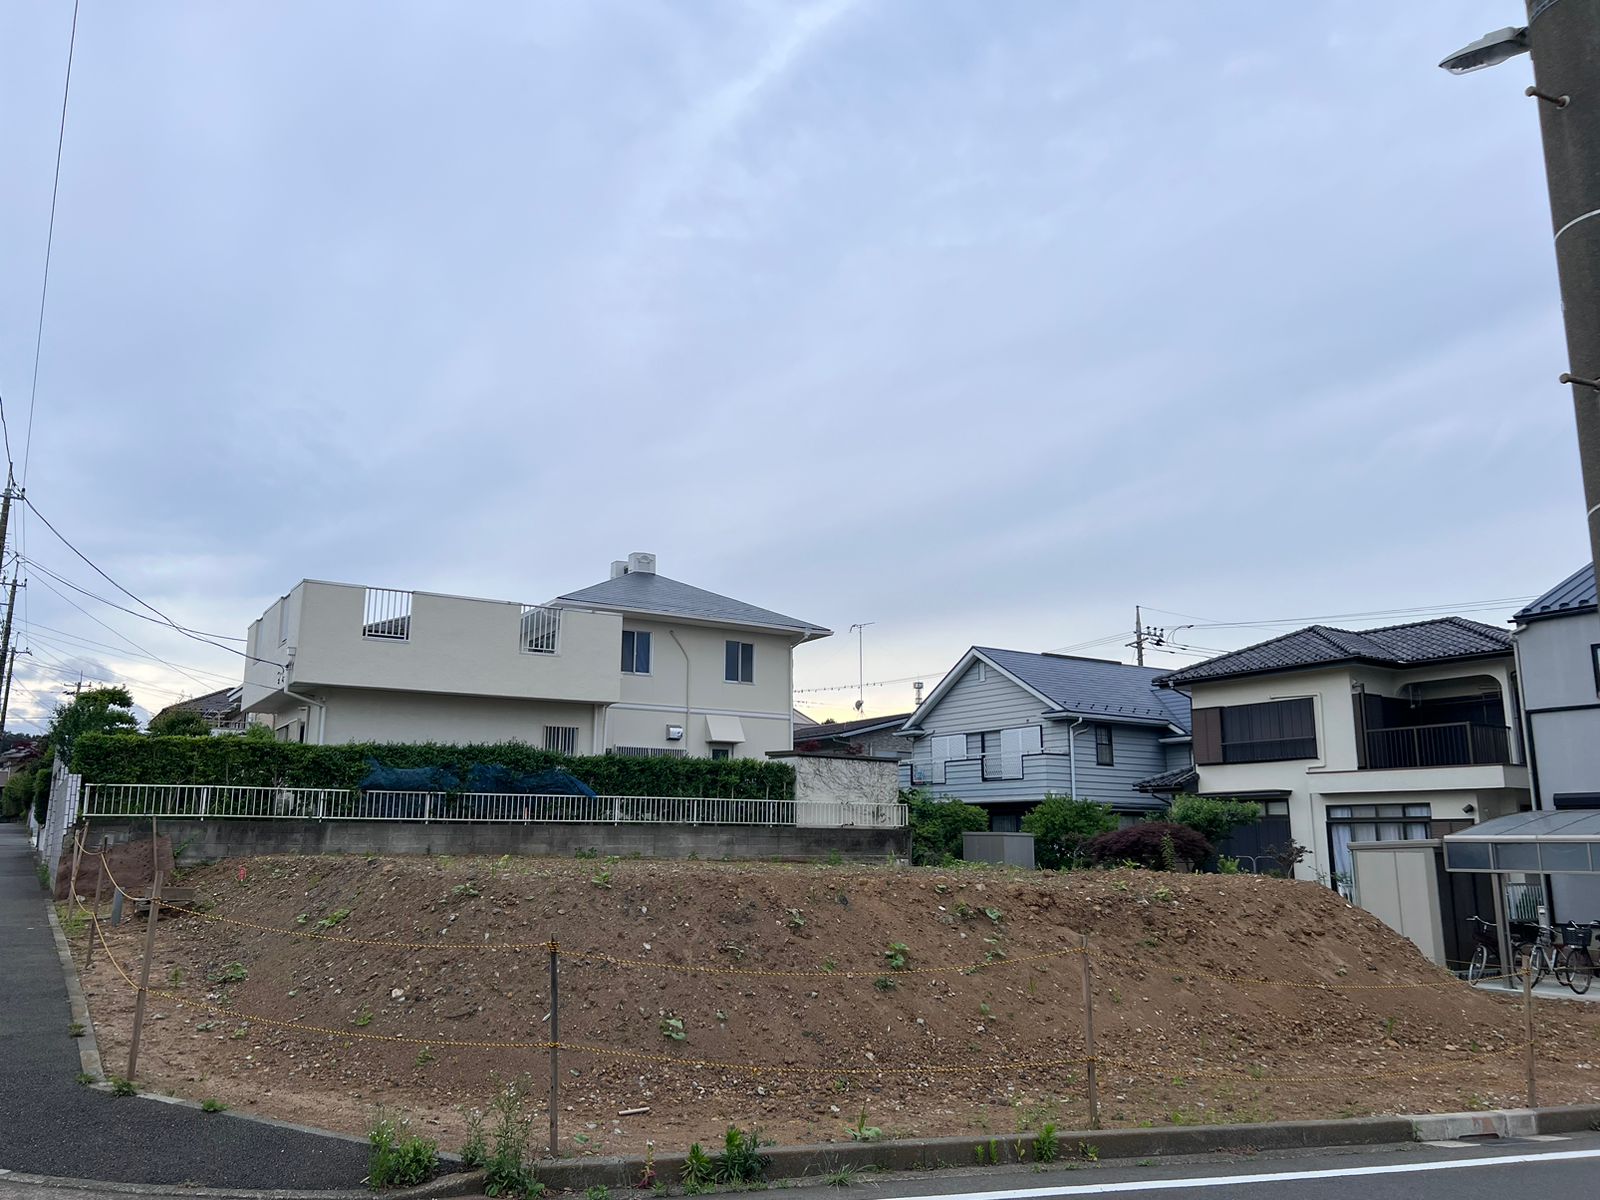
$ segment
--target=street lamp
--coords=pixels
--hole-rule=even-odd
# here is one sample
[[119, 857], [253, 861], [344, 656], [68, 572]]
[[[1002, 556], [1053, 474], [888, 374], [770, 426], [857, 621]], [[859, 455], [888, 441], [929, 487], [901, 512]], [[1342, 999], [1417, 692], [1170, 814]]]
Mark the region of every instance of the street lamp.
[[1439, 66], [1457, 75], [1499, 64], [1526, 51], [1532, 60], [1535, 82], [1525, 93], [1538, 99], [1555, 250], [1570, 366], [1558, 379], [1572, 388], [1592, 561], [1600, 562], [1600, 3], [1595, 0], [1527, 0], [1528, 25], [1494, 31], [1445, 58]]

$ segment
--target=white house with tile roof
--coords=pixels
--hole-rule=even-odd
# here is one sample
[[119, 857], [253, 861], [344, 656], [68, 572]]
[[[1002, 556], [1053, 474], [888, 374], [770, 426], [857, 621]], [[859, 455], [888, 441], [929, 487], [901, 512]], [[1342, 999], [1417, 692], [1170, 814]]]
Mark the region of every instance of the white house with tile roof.
[[1516, 714], [1515, 666], [1510, 632], [1457, 616], [1362, 631], [1313, 626], [1162, 675], [1160, 685], [1186, 693], [1190, 699], [1197, 795], [1253, 798], [1286, 810], [1293, 839], [1308, 851], [1296, 874], [1348, 888], [1352, 842], [1429, 839], [1529, 805], [1529, 779]]
[[269, 723], [282, 739], [319, 743], [519, 740], [560, 752], [751, 757], [789, 750], [793, 743], [792, 656], [795, 646], [830, 634], [826, 628], [658, 575], [653, 554], [637, 553], [613, 564], [609, 579], [538, 605], [308, 580], [297, 585], [249, 627], [242, 706], [255, 720]]

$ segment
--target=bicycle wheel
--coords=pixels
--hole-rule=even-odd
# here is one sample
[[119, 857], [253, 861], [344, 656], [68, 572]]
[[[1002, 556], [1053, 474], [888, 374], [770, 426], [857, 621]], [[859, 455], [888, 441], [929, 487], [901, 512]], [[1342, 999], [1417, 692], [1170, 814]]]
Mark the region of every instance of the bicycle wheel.
[[1592, 982], [1595, 968], [1592, 958], [1587, 951], [1580, 947], [1571, 949], [1569, 956], [1569, 979], [1566, 984], [1577, 994], [1582, 995], [1588, 990]]
[[1562, 947], [1555, 952], [1555, 960], [1553, 968], [1553, 974], [1557, 983], [1562, 986], [1571, 987], [1573, 975], [1572, 968], [1572, 958], [1573, 950], [1568, 947]]
[[1489, 952], [1487, 947], [1481, 944], [1475, 948], [1469, 964], [1467, 975], [1468, 982], [1474, 984], [1483, 978], [1486, 972], [1489, 959]]
[[1525, 942], [1517, 946], [1513, 956], [1513, 973], [1519, 981], [1527, 974], [1531, 973], [1531, 982], [1535, 987], [1542, 980], [1546, 971], [1545, 960], [1540, 948], [1536, 944]]

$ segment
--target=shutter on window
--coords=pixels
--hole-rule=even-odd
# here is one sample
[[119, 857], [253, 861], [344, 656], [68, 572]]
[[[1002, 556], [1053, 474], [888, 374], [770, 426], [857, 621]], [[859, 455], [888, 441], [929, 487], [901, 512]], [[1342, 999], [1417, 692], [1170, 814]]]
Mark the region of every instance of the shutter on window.
[[1001, 779], [1019, 779], [1023, 777], [1023, 767], [1022, 758], [1024, 742], [1023, 737], [1029, 731], [1025, 728], [1010, 728], [1001, 730]]
[[1196, 765], [1215, 765], [1223, 762], [1222, 737], [1222, 709], [1215, 707], [1193, 709], [1191, 714], [1193, 752]]

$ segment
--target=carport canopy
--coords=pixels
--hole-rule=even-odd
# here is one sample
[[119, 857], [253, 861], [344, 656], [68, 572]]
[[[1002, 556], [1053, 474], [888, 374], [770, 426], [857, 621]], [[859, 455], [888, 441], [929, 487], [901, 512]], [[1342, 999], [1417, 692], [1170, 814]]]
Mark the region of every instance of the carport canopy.
[[1557, 874], [1600, 874], [1600, 809], [1583, 810], [1527, 811], [1492, 819], [1442, 838], [1446, 869], [1457, 872]]

